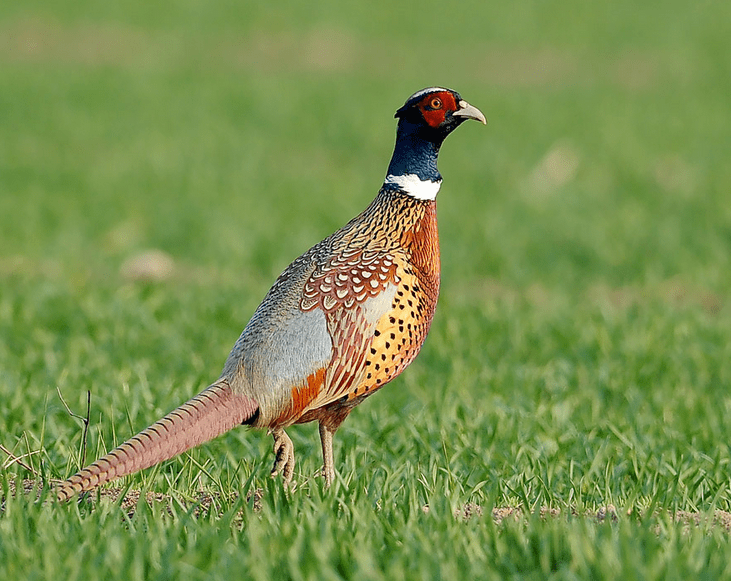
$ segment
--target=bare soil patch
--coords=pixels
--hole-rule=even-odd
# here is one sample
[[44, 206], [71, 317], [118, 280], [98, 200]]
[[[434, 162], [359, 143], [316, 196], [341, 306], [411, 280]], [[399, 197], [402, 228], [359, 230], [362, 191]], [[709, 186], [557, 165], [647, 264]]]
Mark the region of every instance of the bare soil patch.
[[[197, 516], [207, 514], [212, 510], [216, 510], [222, 501], [230, 502], [236, 498], [235, 494], [225, 499], [219, 494], [208, 491], [199, 491], [194, 498], [176, 498], [167, 494], [147, 492], [144, 499], [148, 506], [171, 514], [174, 506], [187, 510], [193, 509], [193, 514]], [[76, 502], [96, 503], [97, 499], [119, 504], [129, 517], [133, 517], [141, 498], [140, 490], [128, 490], [120, 500], [125, 488], [101, 488], [93, 493], [76, 499]], [[567, 511], [556, 508], [544, 507], [539, 508], [539, 514], [542, 519], [559, 518], [565, 514], [589, 519], [599, 522], [617, 522], [634, 518], [629, 514], [622, 514], [611, 504], [594, 511], [578, 512], [574, 509]], [[676, 522], [685, 524], [687, 528], [705, 526], [720, 527], [727, 532], [731, 532], [731, 512], [716, 510], [711, 513], [684, 511], [674, 512], [673, 518]], [[530, 515], [520, 506], [513, 507], [496, 507], [489, 513], [496, 525], [511, 521], [521, 522]], [[480, 505], [473, 503], [466, 503], [454, 512], [454, 517], [465, 521], [487, 518], [486, 511]], [[26, 496], [34, 495], [39, 498], [43, 487], [42, 482], [35, 480], [27, 479], [22, 481], [22, 490], [18, 491], [14, 481], [9, 482], [9, 495], [15, 497], [19, 492]], [[263, 489], [257, 489], [247, 494], [246, 502], [251, 503], [255, 512], [262, 510]], [[6, 499], [4, 493], [0, 490], [0, 513], [4, 508]], [[423, 510], [427, 514], [430, 508], [424, 505]]]

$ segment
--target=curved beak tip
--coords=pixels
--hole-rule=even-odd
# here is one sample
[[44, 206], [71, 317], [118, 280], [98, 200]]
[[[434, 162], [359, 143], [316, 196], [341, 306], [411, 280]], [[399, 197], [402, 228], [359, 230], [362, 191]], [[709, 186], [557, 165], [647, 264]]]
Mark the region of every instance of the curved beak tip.
[[485, 125], [488, 123], [483, 113], [478, 109], [465, 101], [459, 101], [460, 108], [452, 114], [455, 116], [464, 117], [468, 119], [472, 119], [480, 122]]

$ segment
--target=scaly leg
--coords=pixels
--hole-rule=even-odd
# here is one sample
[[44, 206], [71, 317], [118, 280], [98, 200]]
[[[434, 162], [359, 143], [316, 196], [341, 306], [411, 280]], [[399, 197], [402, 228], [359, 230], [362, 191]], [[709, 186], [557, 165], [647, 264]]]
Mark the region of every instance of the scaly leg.
[[334, 463], [332, 445], [333, 435], [336, 431], [328, 427], [322, 422], [319, 425], [319, 431], [321, 440], [323, 457], [323, 463], [322, 474], [325, 480], [325, 486], [330, 487], [334, 480], [335, 476]]
[[275, 462], [271, 472], [271, 476], [275, 477], [281, 472], [285, 486], [289, 486], [292, 479], [295, 462], [294, 447], [292, 441], [283, 429], [275, 429], [272, 433], [274, 440], [274, 445], [273, 449], [275, 456]]

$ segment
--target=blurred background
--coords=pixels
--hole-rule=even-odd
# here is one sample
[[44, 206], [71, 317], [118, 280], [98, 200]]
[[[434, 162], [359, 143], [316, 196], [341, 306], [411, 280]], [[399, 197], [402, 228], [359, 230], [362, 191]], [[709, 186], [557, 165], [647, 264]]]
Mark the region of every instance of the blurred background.
[[[434, 85], [450, 86], [487, 115], [489, 126], [466, 125], [446, 143], [439, 162], [444, 181], [439, 200], [443, 271], [442, 301], [420, 365], [391, 397], [360, 415], [362, 423], [417, 397], [433, 406], [450, 393], [487, 414], [486, 427], [516, 417], [516, 430], [505, 435], [504, 455], [515, 458], [514, 442], [555, 422], [572, 422], [578, 446], [612, 407], [612, 425], [620, 425], [638, 406], [651, 405], [653, 422], [662, 417], [683, 442], [698, 434], [675, 415], [686, 405], [697, 405], [697, 418], [714, 417], [698, 448], [718, 442], [729, 406], [728, 338], [731, 231], [731, 59], [729, 2], [662, 0], [479, 2], [208, 2], [200, 0], [105, 2], [55, 0], [1, 3], [0, 12], [0, 362], [3, 433], [27, 436], [27, 450], [38, 449], [45, 428], [49, 458], [63, 474], [81, 435], [54, 395], [58, 385], [77, 412], [85, 409], [85, 389], [93, 390], [102, 448], [156, 418], [216, 376], [231, 345], [274, 279], [291, 260], [362, 210], [379, 190], [392, 151], [396, 110], [415, 90]], [[540, 418], [543, 398], [570, 405], [546, 410], [546, 424], [525, 428], [521, 413]], [[553, 433], [539, 437], [554, 444], [536, 445], [535, 458], [566, 444]], [[500, 448], [499, 430], [476, 444]], [[309, 437], [311, 469], [318, 465], [316, 440]], [[671, 361], [679, 355], [690, 357], [676, 368]], [[669, 446], [666, 432], [657, 432], [658, 442]], [[639, 441], [651, 428], [636, 425]], [[622, 377], [628, 353], [636, 355]], [[584, 387], [587, 397], [570, 400]]]
[[510, 4], [466, 2], [447, 7], [443, 2], [343, 4], [339, 2], [129, 2], [122, 4], [55, 1], [6, 4], [0, 11], [0, 245], [2, 275], [63, 272], [79, 280], [117, 272], [124, 261], [144, 249], [161, 249], [184, 269], [203, 265], [223, 277], [261, 276], [268, 281], [292, 257], [363, 209], [379, 187], [391, 152], [395, 124], [392, 113], [417, 89], [437, 84], [454, 88], [488, 115], [489, 128], [469, 127], [445, 148], [440, 165], [446, 180], [440, 206], [446, 284], [459, 288], [495, 279], [508, 286], [656, 285], [679, 276], [678, 284], [719, 292], [727, 288], [731, 205], [730, 123], [731, 55], [728, 38], [731, 8], [724, 2], [522, 2]]

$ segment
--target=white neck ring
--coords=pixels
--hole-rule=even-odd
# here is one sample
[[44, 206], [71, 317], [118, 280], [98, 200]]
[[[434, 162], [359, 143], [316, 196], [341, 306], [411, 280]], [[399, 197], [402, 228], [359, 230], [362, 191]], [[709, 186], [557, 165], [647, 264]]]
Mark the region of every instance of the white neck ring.
[[388, 175], [385, 180], [384, 185], [395, 185], [402, 191], [410, 196], [420, 200], [435, 200], [441, 185], [441, 179], [437, 181], [425, 180], [421, 180], [416, 174], [406, 174], [404, 175]]

